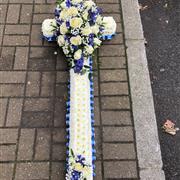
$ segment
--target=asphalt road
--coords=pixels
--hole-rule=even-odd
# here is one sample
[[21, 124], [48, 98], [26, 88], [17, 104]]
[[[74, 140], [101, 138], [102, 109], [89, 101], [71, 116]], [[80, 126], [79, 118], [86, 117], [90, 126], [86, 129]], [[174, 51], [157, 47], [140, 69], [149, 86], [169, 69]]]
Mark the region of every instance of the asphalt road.
[[162, 154], [163, 160], [163, 166], [166, 176], [166, 180], [180, 180], [180, 131], [175, 135], [177, 136], [172, 136], [163, 132], [161, 127], [165, 120], [169, 119], [175, 122], [177, 127], [180, 127], [180, 0], [139, 0], [139, 3], [142, 5], [141, 10], [141, 15], [143, 24], [144, 34], [147, 41], [146, 49], [147, 51], [148, 62], [151, 80], [154, 99], [156, 115]]

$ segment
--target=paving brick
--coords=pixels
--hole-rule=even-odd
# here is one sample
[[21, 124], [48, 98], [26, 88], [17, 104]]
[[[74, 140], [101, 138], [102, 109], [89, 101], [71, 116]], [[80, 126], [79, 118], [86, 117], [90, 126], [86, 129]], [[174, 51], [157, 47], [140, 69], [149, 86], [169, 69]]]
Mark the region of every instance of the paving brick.
[[63, 98], [65, 97], [58, 97], [57, 99], [56, 97], [55, 105], [54, 120], [54, 126], [57, 127], [65, 127], [65, 122], [66, 108], [66, 104], [65, 106], [66, 100]]
[[93, 78], [94, 86], [94, 96], [98, 96], [99, 94], [99, 89], [98, 84], [99, 86], [98, 81], [98, 76], [94, 76]]
[[127, 81], [127, 74], [126, 70], [119, 69], [121, 70], [100, 70], [100, 80], [104, 82], [113, 81]]
[[15, 35], [9, 36], [10, 35], [5, 35], [4, 38], [3, 45], [10, 46], [25, 46], [29, 44], [29, 36], [24, 35], [22, 36]]
[[128, 95], [128, 84], [126, 83], [122, 83], [116, 82], [118, 83], [101, 83], [101, 95]]
[[137, 171], [136, 162], [134, 161], [112, 161], [108, 162], [104, 162], [104, 170], [105, 178], [137, 178]]
[[53, 72], [43, 72], [42, 75], [41, 90], [41, 96], [53, 96], [54, 92], [55, 75], [55, 73]]
[[102, 144], [101, 139], [101, 133], [100, 128], [95, 128], [95, 137], [96, 147], [95, 145], [96, 153], [96, 157], [98, 160], [101, 159], [101, 155], [102, 153], [101, 148]]
[[26, 96], [39, 96], [40, 89], [39, 85], [40, 87], [40, 79], [41, 75], [40, 72], [28, 72], [28, 75], [26, 89]]
[[29, 98], [25, 100], [25, 106], [24, 110], [27, 111], [48, 111], [52, 109], [52, 101], [48, 98]]
[[59, 71], [58, 73], [57, 71], [57, 76], [56, 83], [67, 83], [69, 79], [69, 73], [66, 71]]
[[45, 0], [36, 0], [35, 3], [36, 4], [41, 4], [45, 3]]
[[48, 4], [52, 3], [52, 4], [56, 3], [56, 0], [47, 0], [47, 3], [50, 3]]
[[100, 69], [109, 69], [116, 68], [114, 69], [119, 68], [125, 68], [126, 66], [126, 62], [125, 57], [100, 57], [99, 59], [100, 65]]
[[133, 143], [125, 144], [119, 144], [115, 143], [117, 144], [104, 143], [103, 146], [103, 159], [131, 159], [135, 159], [136, 157], [135, 152], [134, 145]]
[[31, 47], [30, 52], [30, 58], [34, 59], [32, 58], [39, 59], [37, 58], [50, 59], [55, 59], [57, 57], [54, 53], [56, 50], [56, 48], [48, 47]]
[[68, 92], [67, 94], [68, 90], [68, 85], [66, 84], [56, 84], [56, 97], [67, 97], [68, 96]]
[[98, 97], [95, 97], [94, 100], [94, 113], [95, 117], [94, 115], [95, 123], [95, 125], [100, 125], [100, 114], [99, 105], [99, 101]]
[[62, 142], [66, 142], [66, 132], [65, 128], [58, 128], [57, 130], [57, 128], [53, 130], [53, 142], [56, 143]]
[[19, 143], [18, 156], [18, 160], [32, 160], [33, 154], [33, 147], [34, 141], [35, 129], [21, 129], [21, 131]]
[[95, 166], [96, 167], [95, 170], [96, 176], [93, 178], [96, 180], [102, 180], [102, 172], [101, 161], [96, 161]]
[[19, 34], [22, 35], [26, 35], [27, 33], [27, 36], [30, 32], [30, 25], [6, 25], [5, 30], [5, 34], [9, 34], [12, 35], [10, 34], [19, 35]]
[[66, 158], [66, 147], [64, 143], [64, 145], [60, 144], [55, 144], [57, 145], [53, 145], [53, 160], [65, 160]]
[[34, 163], [18, 163], [17, 166], [15, 179], [19, 180], [20, 179], [28, 180], [37, 179], [48, 179], [49, 175], [49, 163], [47, 162], [38, 162]]
[[0, 0], [0, 3], [3, 4], [8, 4], [8, 1], [6, 0]]
[[51, 14], [34, 14], [33, 19], [33, 23], [37, 24], [41, 24], [44, 20], [44, 19], [53, 18], [52, 11]]
[[106, 143], [106, 141], [109, 142], [123, 142], [132, 141], [134, 140], [133, 133], [133, 128], [131, 127], [103, 127], [103, 139]]
[[14, 67], [15, 70], [23, 70], [27, 69], [28, 57], [28, 51], [29, 53], [28, 47], [17, 47], [16, 50], [15, 58]]
[[7, 18], [7, 23], [11, 23], [15, 24], [18, 23], [20, 10], [20, 5], [9, 5], [8, 9]]
[[33, 128], [44, 127], [48, 127], [52, 126], [52, 113], [48, 112], [31, 112], [25, 111], [24, 113], [23, 111], [22, 120], [22, 127], [27, 128], [31, 127], [31, 128], [35, 127]]
[[5, 5], [0, 5], [0, 23], [5, 23], [6, 13], [7, 9], [7, 5], [3, 4]]
[[4, 98], [2, 99], [0, 99], [0, 115], [1, 113], [0, 118], [0, 126], [2, 127], [4, 125], [6, 113], [7, 104], [8, 100]]
[[125, 97], [121, 96], [123, 97], [102, 97], [101, 99], [102, 109], [130, 109], [129, 97]]
[[108, 4], [113, 3], [111, 4], [115, 3], [118, 4], [119, 2], [119, 0], [96, 0], [96, 3], [110, 3]]
[[4, 25], [0, 25], [0, 46], [2, 43], [3, 37]]
[[6, 71], [8, 72], [4, 71], [1, 71], [0, 74], [0, 83], [24, 83], [25, 81], [25, 74], [26, 76], [25, 72], [20, 72]]
[[121, 22], [121, 18], [120, 13], [103, 13], [103, 16], [106, 16], [104, 17], [108, 16], [112, 16], [116, 22], [117, 23]]
[[0, 164], [0, 168], [1, 176], [2, 180], [12, 180], [13, 175], [13, 171], [14, 165], [13, 163], [2, 163], [4, 164]]
[[35, 149], [35, 159], [38, 160], [48, 160], [50, 156], [50, 141], [51, 133], [50, 129], [38, 129], [37, 132], [36, 142]]
[[0, 97], [22, 97], [24, 93], [24, 85], [22, 85], [20, 84], [21, 85], [13, 84], [15, 85], [11, 84], [7, 84], [9, 85], [3, 84], [4, 85], [0, 84], [0, 91], [1, 89]]
[[116, 33], [120, 33], [123, 32], [122, 28], [122, 24], [121, 23], [117, 23]]
[[105, 1], [103, 4], [97, 3], [98, 7], [102, 8], [103, 12], [106, 13], [120, 13], [119, 5], [115, 4], [114, 4], [109, 5], [108, 3], [106, 4], [105, 5]]
[[11, 70], [13, 66], [14, 57], [15, 49], [14, 47], [3, 47], [2, 49], [2, 53], [0, 59], [0, 70]]
[[0, 132], [0, 144], [1, 144], [16, 143], [17, 139], [18, 131], [17, 129], [1, 129]]
[[57, 162], [53, 162], [52, 165], [51, 179], [54, 180], [60, 180], [62, 177], [62, 180], [63, 180], [63, 177], [65, 177], [65, 163]]
[[20, 23], [30, 23], [32, 16], [32, 7], [34, 6], [30, 5], [22, 5], [22, 7], [20, 17]]
[[41, 29], [41, 25], [32, 25], [31, 38], [31, 45], [42, 45], [42, 36]]
[[101, 111], [102, 124], [107, 125], [129, 125], [133, 124], [131, 122], [131, 113], [128, 111]]
[[116, 45], [124, 43], [123, 42], [123, 35], [121, 34], [116, 34], [116, 36], [114, 36], [112, 40], [107, 40], [103, 41], [103, 44]]
[[45, 13], [43, 14], [49, 13], [49, 14], [53, 12], [54, 12], [54, 8], [55, 8], [53, 3], [52, 5], [46, 4], [48, 5], [44, 4], [40, 4], [42, 5], [35, 5], [34, 13]]
[[111, 57], [116, 56], [123, 56], [125, 55], [124, 46], [122, 45], [102, 45], [102, 46], [99, 50], [99, 56], [103, 56], [101, 57], [108, 56], [113, 56]]
[[3, 146], [0, 146], [0, 161], [14, 161], [15, 159], [15, 154], [16, 146], [14, 145], [5, 146], [7, 145]]
[[21, 0], [9, 0], [9, 3], [24, 3], [22, 4], [29, 3], [33, 3], [33, 0], [25, 0], [27, 1]]
[[19, 99], [11, 98], [9, 101], [8, 111], [7, 115], [6, 126], [19, 126], [20, 124], [22, 111], [23, 99]]

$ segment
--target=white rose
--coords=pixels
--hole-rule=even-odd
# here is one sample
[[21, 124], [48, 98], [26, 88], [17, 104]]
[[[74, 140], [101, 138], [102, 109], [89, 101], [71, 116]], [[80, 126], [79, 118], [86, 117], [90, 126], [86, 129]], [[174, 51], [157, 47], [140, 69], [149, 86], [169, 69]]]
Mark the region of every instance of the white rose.
[[65, 20], [69, 17], [68, 10], [67, 9], [63, 9], [60, 13], [60, 19]]
[[70, 21], [70, 26], [73, 28], [80, 28], [83, 22], [84, 21], [80, 18], [74, 17], [76, 18], [72, 18]]
[[82, 54], [82, 50], [80, 49], [78, 50], [74, 53], [74, 59], [79, 60], [81, 58]]
[[60, 33], [62, 34], [66, 34], [68, 30], [65, 23], [66, 22], [62, 23], [62, 25], [60, 27]]
[[85, 0], [84, 5], [89, 9], [94, 5], [96, 4], [92, 1], [90, 0], [87, 1], [86, 2]]
[[90, 55], [91, 54], [92, 54], [94, 50], [92, 46], [89, 45], [85, 47], [86, 52]]
[[42, 31], [44, 36], [53, 36], [55, 30], [57, 26], [56, 24], [56, 20], [54, 19], [47, 19], [43, 21], [42, 26]]
[[74, 16], [78, 15], [78, 11], [76, 7], [70, 7], [68, 10], [68, 15], [70, 16]]
[[77, 35], [79, 36], [71, 37], [70, 41], [73, 45], [77, 45], [76, 46], [81, 44], [82, 42], [81, 36]]
[[105, 30], [104, 30], [103, 34], [106, 35], [110, 35], [115, 34], [116, 30], [116, 26], [117, 26], [115, 21], [113, 17], [104, 17], [103, 20]]
[[92, 31], [92, 34], [93, 32], [96, 36], [99, 32], [99, 26], [97, 25], [95, 25], [91, 27]]
[[86, 27], [82, 29], [82, 34], [85, 36], [87, 36], [92, 33], [92, 30], [90, 26], [88, 27], [87, 25]]
[[94, 43], [98, 46], [100, 46], [102, 42], [102, 41], [97, 38], [94, 38]]
[[59, 46], [63, 46], [65, 43], [65, 41], [64, 36], [60, 35], [58, 37], [58, 42]]

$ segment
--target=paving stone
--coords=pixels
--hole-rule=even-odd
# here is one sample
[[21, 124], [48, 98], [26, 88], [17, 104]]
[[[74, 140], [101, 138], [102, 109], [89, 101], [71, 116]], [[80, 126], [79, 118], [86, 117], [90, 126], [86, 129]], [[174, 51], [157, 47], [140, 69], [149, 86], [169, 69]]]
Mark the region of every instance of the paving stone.
[[55, 144], [57, 145], [53, 145], [53, 155], [52, 156], [53, 160], [65, 160], [66, 158], [66, 147], [64, 143], [64, 145], [60, 144]]
[[41, 96], [53, 96], [54, 92], [55, 75], [55, 72], [43, 72], [42, 75], [41, 90]]
[[102, 180], [102, 172], [101, 161], [96, 161], [95, 164], [95, 168], [96, 166], [95, 170], [96, 176], [93, 178], [96, 180]]
[[56, 97], [67, 97], [68, 96], [68, 92], [67, 94], [68, 90], [68, 85], [66, 84], [56, 84]]
[[3, 46], [1, 55], [0, 60], [0, 70], [11, 70], [13, 66], [14, 57], [15, 49], [14, 47], [4, 47]]
[[99, 94], [99, 88], [98, 85], [99, 87], [98, 81], [98, 77], [96, 76], [93, 77], [94, 89], [94, 96], [98, 96]]
[[22, 36], [18, 35], [20, 36], [16, 35], [8, 36], [10, 35], [5, 35], [4, 38], [3, 45], [8, 46], [25, 46], [29, 44], [29, 36], [23, 35], [24, 36], [20, 35]]
[[5, 30], [5, 34], [8, 34], [12, 35], [10, 34], [17, 35], [25, 35], [23, 34], [27, 35], [26, 34], [28, 35], [30, 32], [30, 25], [6, 25]]
[[63, 177], [65, 177], [65, 163], [57, 162], [53, 162], [52, 165], [51, 179], [54, 180], [61, 180], [62, 179], [63, 180]]
[[8, 1], [6, 0], [0, 0], [0, 3], [3, 4], [8, 4]]
[[18, 130], [16, 129], [1, 129], [0, 132], [0, 144], [17, 143], [15, 142], [17, 142]]
[[112, 161], [108, 162], [104, 162], [104, 170], [105, 178], [137, 178], [137, 171], [136, 162], [134, 161]]
[[128, 95], [129, 91], [128, 93], [128, 84], [126, 83], [122, 83], [116, 82], [118, 83], [101, 83], [101, 95]]
[[2, 163], [4, 164], [0, 164], [0, 168], [1, 176], [2, 180], [12, 180], [13, 175], [13, 171], [14, 165], [13, 163]]
[[94, 115], [95, 125], [100, 125], [100, 114], [99, 105], [99, 101], [98, 97], [95, 97], [94, 100]]
[[3, 4], [5, 5], [1, 5], [0, 3], [0, 15], [1, 13], [0, 19], [0, 23], [4, 23], [5, 21], [7, 8], [7, 5]]
[[121, 68], [126, 68], [126, 64], [125, 57], [101, 57], [99, 58], [100, 66], [99, 68], [102, 69], [109, 69], [116, 68], [114, 69]]
[[133, 128], [131, 127], [103, 127], [103, 138], [104, 142], [121, 142], [125, 141], [126, 142], [130, 141], [134, 141], [133, 132]]
[[100, 7], [102, 9], [103, 13], [120, 13], [120, 10], [119, 5], [115, 4], [108, 5], [110, 4], [106, 3], [108, 4], [105, 4], [105, 1], [103, 4], [97, 3], [98, 7]]
[[18, 23], [20, 10], [20, 5], [9, 5], [8, 9], [7, 18], [7, 23], [11, 23], [15, 24]]
[[40, 84], [40, 79], [41, 75], [40, 72], [28, 72], [27, 82], [26, 89], [26, 96], [39, 96], [40, 90], [40, 86], [39, 88]]
[[4, 25], [0, 25], [0, 46], [2, 43], [3, 37]]
[[38, 129], [37, 132], [36, 142], [35, 149], [35, 159], [38, 160], [49, 160], [50, 154], [50, 141], [51, 133], [50, 129]]
[[33, 6], [31, 5], [24, 5], [23, 3], [20, 16], [20, 23], [30, 23], [32, 14], [32, 10]]
[[33, 128], [34, 126], [34, 128], [43, 127], [48, 127], [52, 126], [52, 120], [53, 122], [52, 113], [48, 112], [31, 112], [25, 111], [24, 113], [23, 111], [22, 122], [22, 127], [29, 128], [29, 127]]
[[116, 34], [116, 36], [114, 36], [112, 40], [107, 40], [103, 41], [103, 44], [116, 45], [124, 43], [123, 42], [123, 35], [121, 34]]
[[55, 7], [53, 3], [52, 5], [46, 4], [48, 5], [44, 4], [40, 4], [42, 5], [35, 5], [34, 13], [39, 13], [37, 14], [41, 13], [48, 14], [48, 13], [50, 14], [55, 11], [54, 10]]
[[25, 81], [25, 77], [26, 73], [24, 72], [6, 71], [1, 71], [0, 74], [0, 83], [24, 83]]
[[52, 108], [52, 100], [48, 98], [29, 98], [25, 100], [25, 106], [24, 111], [50, 111]]
[[5, 146], [7, 145], [3, 146], [0, 146], [0, 161], [14, 161], [15, 159], [15, 154], [16, 146], [14, 145]]
[[101, 99], [102, 109], [110, 109], [108, 110], [112, 109], [110, 110], [115, 109], [130, 109], [129, 97], [125, 97], [124, 96], [120, 97], [102, 97]]
[[48, 47], [31, 47], [30, 52], [30, 58], [40, 58], [45, 59], [45, 58], [50, 59], [54, 59], [58, 56], [53, 53], [56, 51], [56, 48]]
[[18, 156], [18, 160], [32, 160], [33, 154], [33, 149], [35, 134], [35, 129], [21, 129], [20, 139], [19, 141]]
[[65, 97], [58, 97], [57, 99], [56, 97], [55, 105], [54, 120], [54, 126], [57, 127], [65, 127], [65, 122], [66, 108], [66, 104], [65, 106], [66, 100], [63, 98]]
[[41, 4], [45, 3], [45, 0], [36, 0], [35, 3], [36, 4]]
[[135, 152], [134, 145], [133, 143], [123, 144], [118, 143], [120, 144], [115, 143], [117, 144], [104, 143], [103, 146], [103, 159], [131, 159], [135, 159], [136, 157]]
[[49, 163], [47, 162], [39, 162], [33, 163], [34, 162], [30, 163], [18, 163], [17, 166], [15, 179], [19, 180], [20, 179], [28, 180], [37, 179], [47, 179], [49, 176]]
[[56, 83], [67, 83], [69, 79], [69, 73], [66, 71], [59, 71], [58, 70], [57, 75]]
[[131, 122], [131, 113], [128, 111], [101, 111], [102, 124], [107, 125], [129, 125], [133, 124]]
[[20, 84], [21, 85], [13, 84], [15, 85], [11, 84], [6, 85], [8, 84], [0, 84], [0, 91], [1, 89], [0, 97], [22, 97], [24, 93], [24, 85]]
[[39, 45], [42, 45], [42, 36], [41, 29], [41, 25], [32, 25], [31, 38], [31, 45], [37, 45], [35, 46]]
[[[124, 56], [125, 54], [124, 46], [122, 45], [102, 45], [102, 46], [99, 50], [99, 55], [100, 57], [109, 56], [113, 56], [111, 57], [116, 56]], [[111, 48], [111, 52], [110, 50]]]
[[57, 128], [53, 130], [53, 142], [56, 143], [62, 142], [66, 142], [66, 132], [65, 128], [58, 128], [57, 130]]
[[100, 80], [104, 82], [113, 81], [127, 81], [127, 74], [126, 70], [119, 69], [121, 70], [100, 70]]
[[33, 23], [37, 24], [41, 24], [44, 20], [44, 19], [53, 18], [53, 16], [52, 12], [49, 14], [34, 14], [33, 19]]
[[11, 98], [9, 101], [9, 103], [7, 115], [6, 126], [11, 126], [9, 127], [15, 126], [19, 126], [20, 124], [22, 111], [23, 99], [17, 98], [19, 99]]
[[113, 3], [111, 4], [115, 3], [118, 4], [119, 2], [119, 0], [96, 0], [96, 3], [106, 3], [110, 4]]
[[96, 157], [98, 160], [101, 159], [101, 155], [102, 153], [101, 148], [102, 144], [101, 139], [101, 133], [100, 128], [95, 128], [95, 137], [96, 147], [95, 145], [96, 153]]
[[56, 3], [56, 0], [47, 0], [47, 3], [51, 4], [52, 2], [52, 4]]
[[29, 50], [28, 47], [17, 47], [16, 50], [15, 58], [14, 67], [15, 70], [23, 70], [27, 69], [28, 58], [28, 54]]
[[122, 24], [121, 23], [117, 23], [116, 33], [122, 33], [123, 32], [122, 28]]
[[4, 98], [2, 99], [0, 99], [0, 115], [1, 113], [0, 118], [0, 127], [2, 127], [4, 125], [6, 113], [7, 104], [8, 100]]
[[9, 3], [24, 3], [22, 4], [29, 3], [33, 3], [33, 0], [25, 0], [27, 1], [21, 0], [10, 0]]

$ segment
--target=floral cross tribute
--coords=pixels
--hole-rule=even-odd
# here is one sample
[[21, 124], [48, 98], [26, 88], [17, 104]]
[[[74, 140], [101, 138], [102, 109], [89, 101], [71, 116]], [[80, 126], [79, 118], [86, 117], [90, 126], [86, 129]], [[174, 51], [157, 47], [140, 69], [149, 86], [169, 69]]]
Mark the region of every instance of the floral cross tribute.
[[95, 158], [95, 145], [94, 122], [94, 110], [93, 83], [91, 74], [92, 72], [92, 56], [94, 52], [101, 44], [102, 40], [111, 39], [115, 35], [116, 27], [116, 23], [112, 17], [101, 17], [102, 10], [91, 0], [58, 0], [54, 19], [46, 19], [42, 24], [43, 37], [48, 41], [57, 41], [58, 44], [62, 49], [66, 57], [66, 59], [70, 68], [70, 74], [69, 97], [67, 103], [66, 126], [67, 124], [67, 170], [65, 180], [93, 180], [95, 165], [94, 166]]

